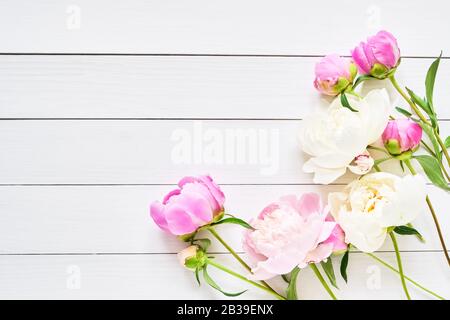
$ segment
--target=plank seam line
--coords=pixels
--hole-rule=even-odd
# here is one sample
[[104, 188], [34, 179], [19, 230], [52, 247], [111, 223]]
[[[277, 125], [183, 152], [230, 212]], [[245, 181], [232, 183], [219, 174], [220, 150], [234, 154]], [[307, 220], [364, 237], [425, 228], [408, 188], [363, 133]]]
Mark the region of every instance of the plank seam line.
[[[116, 255], [123, 256], [130, 256], [137, 255], [135, 256], [146, 255], [175, 255], [179, 252], [132, 252], [128, 253], [124, 252], [122, 253], [118, 252], [114, 252], [82, 253], [53, 253], [0, 253], [0, 257], [5, 256], [112, 256]], [[444, 250], [433, 249], [431, 250], [400, 250], [401, 252], [406, 253], [440, 253]], [[228, 252], [208, 252], [209, 254], [224, 255], [232, 255]], [[396, 251], [386, 250], [374, 252], [377, 253], [393, 253]], [[351, 251], [351, 253], [362, 253], [364, 252], [358, 251]], [[244, 252], [237, 252], [238, 254], [243, 255], [246, 253]]]
[[[278, 58], [318, 58], [323, 57], [326, 55], [318, 54], [232, 54], [210, 53], [124, 53], [102, 52], [91, 52], [93, 53], [85, 52], [0, 52], [0, 56], [146, 56], [153, 57], [151, 56], [162, 57], [233, 57]], [[410, 56], [406, 55], [401, 58], [408, 59], [436, 59], [438, 56]], [[442, 56], [441, 59], [450, 59], [450, 57]], [[348, 55], [344, 55], [344, 57], [351, 57]]]
[[[118, 184], [110, 183], [100, 184], [76, 183], [72, 184], [68, 183], [55, 183], [41, 184], [37, 183], [21, 184], [16, 184], [0, 183], [0, 187], [73, 187], [121, 187], [132, 186], [130, 187], [139, 186], [173, 186], [177, 184], [176, 182], [172, 183], [140, 183]], [[327, 185], [311, 183], [220, 183], [219, 186], [324, 186], [322, 187], [331, 186], [345, 186], [349, 183], [332, 183]], [[426, 185], [432, 186], [433, 184], [427, 181]]]
[[[61, 118], [52, 118], [45, 117], [41, 118], [0, 118], [0, 121], [304, 121], [304, 118], [211, 118], [191, 117], [182, 118], [142, 117], [143, 118], [135, 117], [113, 117], [109, 118], [105, 117], [101, 117], [97, 118], [93, 117], [86, 117], [78, 118], [80, 117], [73, 118], [69, 117]], [[443, 118], [437, 120], [440, 122], [449, 122], [450, 118]]]

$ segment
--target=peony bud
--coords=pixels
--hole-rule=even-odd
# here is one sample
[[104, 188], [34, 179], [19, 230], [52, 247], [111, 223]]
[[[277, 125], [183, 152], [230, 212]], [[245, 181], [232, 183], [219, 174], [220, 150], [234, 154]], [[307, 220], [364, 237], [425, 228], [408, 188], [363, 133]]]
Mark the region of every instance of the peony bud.
[[315, 75], [316, 77], [314, 83], [315, 88], [322, 93], [328, 95], [335, 96], [342, 92], [352, 85], [354, 79], [357, 73], [357, 69], [354, 63], [352, 63], [349, 59], [341, 57], [335, 53], [324, 57], [321, 61], [316, 64], [315, 71]]
[[162, 202], [153, 202], [150, 207], [150, 215], [158, 226], [165, 231], [177, 236], [187, 236], [196, 231], [201, 227], [219, 219], [223, 214], [224, 209], [223, 206], [225, 199], [224, 195], [220, 189], [209, 176], [200, 176], [198, 177], [186, 177], [180, 180], [178, 184], [179, 188], [174, 190], [166, 195]]
[[195, 245], [190, 245], [192, 246], [187, 247], [177, 254], [178, 259], [181, 265], [189, 270], [193, 271], [198, 268], [201, 268], [206, 262], [206, 258], [203, 251], [199, 249], [199, 247]]
[[361, 175], [367, 174], [371, 170], [374, 165], [374, 160], [369, 153], [369, 152], [365, 151], [364, 153], [359, 155], [355, 157], [351, 165], [347, 166], [354, 174]]
[[388, 151], [391, 155], [399, 155], [403, 153], [409, 151], [414, 152], [419, 145], [422, 137], [422, 129], [419, 124], [409, 119], [400, 119], [396, 120], [390, 120], [382, 135], [382, 139], [385, 146]]
[[393, 35], [386, 31], [380, 31], [374, 36], [368, 38], [367, 42], [362, 42], [351, 52], [353, 60], [358, 68], [359, 72], [364, 75], [371, 75], [379, 79], [384, 79], [392, 72], [393, 72], [400, 62], [400, 52], [397, 41]]

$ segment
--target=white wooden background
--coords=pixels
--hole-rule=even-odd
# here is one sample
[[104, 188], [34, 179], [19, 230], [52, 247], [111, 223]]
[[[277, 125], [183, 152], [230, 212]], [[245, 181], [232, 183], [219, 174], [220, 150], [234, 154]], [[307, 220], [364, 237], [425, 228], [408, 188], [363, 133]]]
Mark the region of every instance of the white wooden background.
[[[209, 172], [224, 188], [228, 211], [246, 219], [257, 214], [266, 204], [287, 193], [339, 190], [352, 177], [346, 176], [330, 187], [314, 185], [311, 176], [300, 171], [304, 158], [297, 146], [296, 135], [305, 114], [324, 103], [312, 86], [314, 64], [318, 56], [333, 52], [347, 55], [358, 42], [383, 27], [397, 35], [404, 57], [399, 77], [418, 91], [422, 90], [424, 76], [431, 59], [443, 50], [444, 56], [439, 73], [435, 99], [444, 135], [450, 133], [450, 78], [449, 3], [437, 0], [322, 1], [208, 0], [120, 0], [0, 0], [0, 298], [65, 298], [211, 299], [223, 297], [208, 287], [196, 288], [193, 275], [179, 266], [175, 255], [184, 245], [157, 229], [149, 219], [148, 206], [152, 200], [161, 198], [183, 175]], [[278, 134], [279, 148], [275, 150], [278, 168], [273, 174], [261, 174], [262, 164], [176, 164], [172, 161], [173, 133], [183, 129], [192, 133], [197, 125], [223, 133], [231, 129], [253, 129]], [[406, 273], [426, 286], [450, 299], [450, 275], [430, 217], [426, 212], [415, 225], [427, 239], [425, 245], [410, 237], [403, 237], [400, 242]], [[340, 282], [339, 298], [368, 299], [400, 299], [403, 294], [398, 277], [360, 253], [351, 253], [348, 285]], [[430, 186], [429, 190], [448, 242], [450, 229], [449, 196]], [[328, 297], [310, 271], [300, 274], [299, 289], [301, 298], [320, 299]], [[241, 252], [237, 227], [223, 226], [220, 231]], [[245, 285], [213, 272], [223, 287], [230, 291], [242, 289]], [[219, 260], [239, 268], [218, 244], [212, 247]], [[388, 240], [379, 255], [394, 265], [395, 258]], [[270, 298], [252, 288], [243, 298]], [[427, 299], [428, 295], [411, 288], [413, 298]], [[70, 285], [78, 274], [80, 287]], [[282, 290], [283, 283], [275, 282], [274, 286]]]

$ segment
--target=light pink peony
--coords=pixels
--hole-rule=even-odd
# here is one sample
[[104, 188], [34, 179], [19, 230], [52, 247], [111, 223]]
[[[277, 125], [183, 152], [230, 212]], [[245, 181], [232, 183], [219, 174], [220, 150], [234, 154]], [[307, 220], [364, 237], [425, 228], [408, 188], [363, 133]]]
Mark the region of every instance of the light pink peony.
[[419, 124], [409, 119], [398, 119], [394, 120], [390, 120], [387, 125], [382, 135], [382, 139], [385, 146], [388, 151], [393, 155], [398, 155], [406, 151], [415, 150], [419, 146], [422, 136], [422, 129]]
[[355, 66], [349, 59], [341, 57], [335, 53], [330, 55], [326, 56], [319, 62], [315, 65], [315, 76], [314, 85], [317, 90], [326, 95], [336, 96], [352, 84], [357, 72], [357, 70]]
[[298, 198], [293, 195], [283, 197], [278, 202], [271, 204], [264, 209], [257, 218], [249, 222], [255, 230], [247, 230], [244, 235], [243, 246], [244, 250], [253, 261], [255, 266], [252, 270], [252, 279], [265, 280], [278, 275], [289, 273], [294, 267], [304, 268], [310, 263], [315, 263], [325, 260], [335, 251], [341, 251], [347, 246], [343, 241], [343, 232], [328, 214], [328, 209], [322, 207], [320, 196], [314, 193], [308, 193]]
[[378, 78], [382, 78], [386, 76], [386, 73], [398, 66], [400, 59], [400, 50], [397, 44], [396, 38], [390, 33], [386, 31], [380, 31], [375, 35], [367, 39], [367, 42], [362, 42], [351, 52], [353, 60], [358, 68], [360, 73], [366, 75], [371, 75]]
[[158, 226], [165, 231], [175, 235], [184, 235], [189, 234], [197, 230], [198, 228], [208, 224], [215, 218], [223, 213], [223, 206], [225, 199], [224, 195], [212, 178], [208, 176], [200, 176], [196, 177], [185, 177], [178, 182], [179, 188], [168, 193], [164, 198], [162, 202], [156, 201], [151, 204], [150, 209], [150, 215]]

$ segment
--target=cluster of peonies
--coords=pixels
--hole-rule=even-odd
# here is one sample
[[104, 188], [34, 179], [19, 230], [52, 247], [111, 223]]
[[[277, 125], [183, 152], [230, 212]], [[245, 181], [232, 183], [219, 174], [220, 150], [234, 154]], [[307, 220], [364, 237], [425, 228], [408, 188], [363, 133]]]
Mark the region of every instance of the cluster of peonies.
[[[345, 269], [351, 245], [366, 253], [371, 253], [382, 247], [389, 233], [397, 251], [394, 233], [421, 235], [410, 225], [426, 206], [425, 181], [420, 175], [416, 175], [410, 161], [421, 143], [424, 124], [411, 117], [394, 119], [390, 100], [386, 89], [372, 90], [363, 97], [354, 91], [359, 82], [369, 79], [383, 79], [392, 77], [400, 62], [400, 51], [395, 38], [389, 32], [381, 31], [356, 47], [351, 53], [351, 58], [344, 58], [334, 54], [324, 57], [316, 66], [315, 88], [325, 95], [337, 96], [326, 110], [321, 109], [306, 117], [299, 138], [302, 150], [311, 157], [302, 166], [305, 172], [314, 174], [313, 181], [319, 184], [331, 184], [349, 171], [358, 177], [338, 192], [329, 192], [326, 205], [318, 194], [312, 193], [285, 196], [265, 207], [259, 215], [247, 222], [226, 213], [224, 207], [225, 195], [210, 176], [185, 177], [178, 183], [178, 188], [168, 193], [161, 202], [156, 201], [150, 205], [150, 215], [161, 229], [192, 244], [177, 255], [181, 264], [197, 274], [203, 271], [205, 281], [214, 288], [228, 295], [207, 274], [206, 268], [209, 264], [236, 277], [237, 273], [211, 259], [207, 252], [211, 240], [196, 237], [204, 231], [209, 232], [227, 248], [240, 263], [251, 272], [245, 277], [247, 282], [272, 294], [280, 299], [286, 299], [264, 281], [276, 277], [291, 274], [287, 297], [296, 297], [294, 288], [297, 270], [311, 266], [332, 298], [336, 298], [317, 269], [316, 263], [322, 266], [331, 284], [335, 284], [331, 261], [332, 257], [344, 254], [341, 264], [341, 273], [346, 281]], [[242, 239], [243, 248], [249, 259], [249, 267], [218, 234], [215, 227], [225, 223], [233, 223], [245, 228]], [[412, 175], [398, 175], [381, 171], [378, 164], [391, 159], [399, 160], [410, 168]], [[398, 263], [404, 289], [409, 299], [398, 251]], [[388, 156], [381, 159], [372, 154], [372, 149]]]

